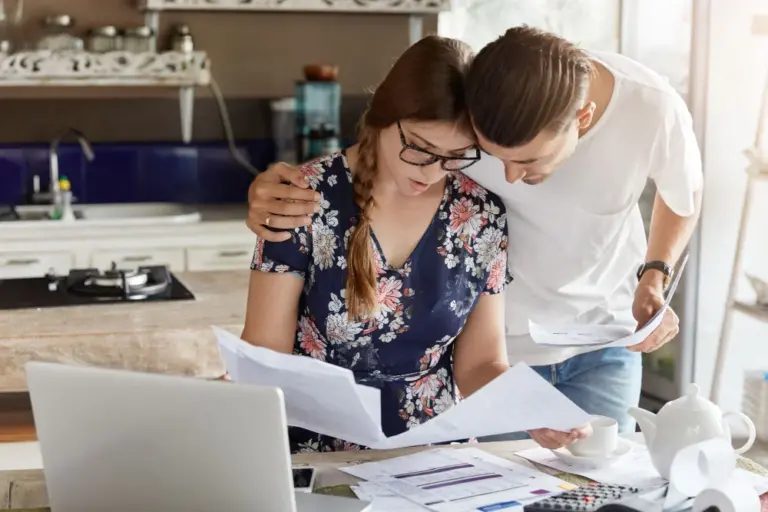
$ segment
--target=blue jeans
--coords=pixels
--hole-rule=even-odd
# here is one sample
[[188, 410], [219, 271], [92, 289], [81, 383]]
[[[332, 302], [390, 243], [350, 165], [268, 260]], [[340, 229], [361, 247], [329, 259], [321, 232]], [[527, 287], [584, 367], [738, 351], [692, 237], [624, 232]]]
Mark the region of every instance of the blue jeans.
[[[590, 414], [602, 415], [617, 419], [621, 433], [635, 432], [635, 420], [626, 412], [629, 407], [638, 405], [641, 390], [642, 370], [641, 354], [622, 348], [607, 348], [578, 355], [556, 365], [537, 366], [531, 367], [577, 405]], [[479, 438], [479, 442], [517, 440], [530, 438], [526, 433], [520, 432]]]

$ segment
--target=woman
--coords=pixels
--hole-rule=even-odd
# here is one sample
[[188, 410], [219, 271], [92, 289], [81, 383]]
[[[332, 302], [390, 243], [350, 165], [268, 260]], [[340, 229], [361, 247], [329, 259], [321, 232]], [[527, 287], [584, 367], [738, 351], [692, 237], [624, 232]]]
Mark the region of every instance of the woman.
[[[254, 256], [243, 340], [278, 351], [314, 357], [352, 370], [358, 382], [381, 389], [383, 433], [391, 437], [450, 408], [461, 395], [468, 396], [509, 368], [504, 344], [503, 289], [507, 283], [505, 211], [502, 202], [459, 172], [481, 158], [464, 105], [463, 80], [472, 53], [468, 46], [459, 41], [429, 36], [406, 50], [376, 90], [361, 125], [358, 143], [346, 151], [303, 166], [309, 185], [322, 195], [321, 207], [307, 227], [296, 229], [288, 241], [277, 243], [258, 242]], [[360, 447], [306, 430], [290, 428], [291, 451], [327, 451]]]

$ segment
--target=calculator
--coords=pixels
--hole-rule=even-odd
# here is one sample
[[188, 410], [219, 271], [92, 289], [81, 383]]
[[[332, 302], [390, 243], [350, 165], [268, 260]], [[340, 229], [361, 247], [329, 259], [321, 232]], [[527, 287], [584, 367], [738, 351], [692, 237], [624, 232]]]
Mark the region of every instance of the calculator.
[[602, 506], [623, 501], [638, 494], [640, 490], [635, 487], [606, 484], [591, 484], [524, 506], [524, 512], [591, 512], [600, 510]]

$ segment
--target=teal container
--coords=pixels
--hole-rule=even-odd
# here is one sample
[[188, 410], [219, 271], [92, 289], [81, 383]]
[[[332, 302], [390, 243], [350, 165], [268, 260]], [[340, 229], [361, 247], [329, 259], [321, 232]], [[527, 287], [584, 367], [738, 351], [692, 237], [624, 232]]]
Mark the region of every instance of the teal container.
[[[322, 155], [322, 148], [329, 146], [323, 138], [332, 138], [338, 139], [340, 135], [340, 118], [341, 88], [339, 82], [323, 81], [305, 81], [296, 83], [295, 93], [296, 99], [296, 129], [298, 161], [303, 162]], [[318, 138], [318, 133], [322, 134], [322, 138]]]

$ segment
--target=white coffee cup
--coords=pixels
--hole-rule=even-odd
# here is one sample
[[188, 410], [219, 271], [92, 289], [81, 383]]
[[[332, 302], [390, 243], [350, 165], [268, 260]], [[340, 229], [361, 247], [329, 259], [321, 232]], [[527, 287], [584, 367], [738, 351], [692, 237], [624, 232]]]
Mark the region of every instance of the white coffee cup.
[[610, 455], [617, 449], [619, 437], [617, 420], [605, 416], [593, 415], [591, 417], [590, 424], [592, 428], [592, 434], [585, 438], [578, 440], [565, 448], [574, 455], [584, 457], [605, 457]]

